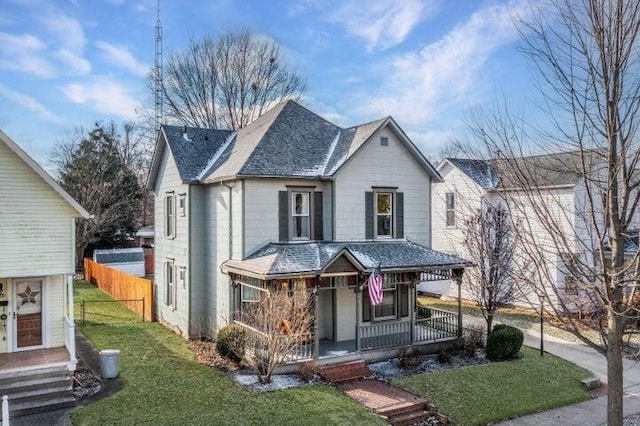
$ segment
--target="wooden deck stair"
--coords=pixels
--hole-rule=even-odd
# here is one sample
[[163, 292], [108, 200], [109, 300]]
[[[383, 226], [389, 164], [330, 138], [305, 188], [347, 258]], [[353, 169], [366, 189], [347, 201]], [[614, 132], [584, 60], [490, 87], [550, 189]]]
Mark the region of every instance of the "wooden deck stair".
[[61, 366], [52, 366], [23, 371], [4, 372], [0, 374], [0, 395], [8, 395], [10, 416], [13, 417], [74, 406], [75, 402], [71, 374], [65, 365]]
[[364, 360], [326, 366], [319, 369], [319, 375], [326, 381], [330, 383], [342, 383], [359, 379], [370, 377], [373, 373], [367, 366]]

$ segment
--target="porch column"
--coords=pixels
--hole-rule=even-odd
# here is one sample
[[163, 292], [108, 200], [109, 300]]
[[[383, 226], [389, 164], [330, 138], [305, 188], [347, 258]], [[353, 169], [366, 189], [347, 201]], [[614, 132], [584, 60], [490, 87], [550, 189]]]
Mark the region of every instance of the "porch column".
[[356, 343], [356, 351], [360, 352], [361, 348], [361, 343], [360, 328], [362, 321], [362, 288], [360, 284], [360, 277], [358, 274], [358, 281], [356, 285], [356, 323], [355, 327], [356, 327], [355, 331]]
[[412, 302], [412, 308], [410, 312], [411, 327], [410, 328], [411, 343], [415, 343], [415, 325], [416, 317], [417, 295], [415, 278], [412, 278], [411, 282], [409, 286], [410, 289], [409, 294], [410, 299], [409, 303]]
[[464, 269], [457, 269], [453, 270], [453, 274], [456, 280], [458, 295], [457, 301], [458, 303], [458, 327], [457, 334], [460, 339], [463, 333], [462, 334], [463, 329], [462, 318], [463, 320], [462, 314], [461, 299], [461, 290], [462, 278]]
[[319, 298], [318, 291], [317, 285], [313, 292], [314, 313], [313, 332], [313, 358], [318, 360], [319, 356], [319, 323], [318, 325], [319, 311], [318, 302]]

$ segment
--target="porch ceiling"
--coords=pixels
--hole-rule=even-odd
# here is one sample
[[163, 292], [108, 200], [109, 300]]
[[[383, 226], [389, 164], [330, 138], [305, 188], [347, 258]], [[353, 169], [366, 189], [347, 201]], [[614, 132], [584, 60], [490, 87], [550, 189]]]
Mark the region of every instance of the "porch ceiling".
[[435, 251], [415, 243], [404, 240], [384, 240], [386, 241], [321, 242], [269, 243], [242, 260], [227, 260], [221, 265], [223, 272], [248, 275], [263, 279], [269, 279], [293, 276], [311, 276], [321, 274], [340, 256], [345, 256], [360, 272], [371, 272], [379, 265], [383, 272], [406, 272], [411, 271], [424, 272], [448, 269], [462, 269], [473, 264], [468, 261], [458, 257]]

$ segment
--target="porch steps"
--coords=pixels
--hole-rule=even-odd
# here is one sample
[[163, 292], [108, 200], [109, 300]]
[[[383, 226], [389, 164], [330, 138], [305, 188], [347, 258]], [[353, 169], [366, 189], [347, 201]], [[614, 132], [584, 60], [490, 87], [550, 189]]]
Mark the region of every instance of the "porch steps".
[[388, 383], [375, 380], [358, 380], [347, 383], [339, 384], [338, 388], [345, 394], [373, 411], [393, 426], [407, 426], [422, 423], [430, 417], [438, 417], [442, 424], [447, 424], [450, 420], [438, 413], [436, 407], [423, 398], [412, 394]]
[[367, 366], [364, 360], [360, 360], [351, 362], [325, 366], [319, 369], [319, 375], [326, 381], [330, 383], [341, 383], [364, 378], [369, 377], [374, 374]]
[[75, 406], [75, 399], [73, 393], [73, 384], [71, 374], [65, 365], [34, 369], [0, 373], [0, 395], [8, 395], [10, 415], [14, 417]]

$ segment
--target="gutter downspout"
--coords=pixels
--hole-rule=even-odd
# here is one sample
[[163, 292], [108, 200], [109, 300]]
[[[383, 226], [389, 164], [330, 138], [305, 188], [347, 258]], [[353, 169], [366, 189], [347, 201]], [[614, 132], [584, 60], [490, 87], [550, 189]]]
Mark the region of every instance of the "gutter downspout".
[[[235, 185], [236, 184], [228, 184], [224, 182], [221, 182], [221, 185], [229, 189], [229, 202], [228, 207], [229, 211], [228, 218], [228, 228], [229, 248], [228, 259], [232, 259], [233, 253], [233, 201], [232, 191]], [[231, 286], [229, 286], [231, 290], [229, 291], [228, 300], [229, 314], [228, 318], [232, 318], [235, 301], [235, 292]]]

